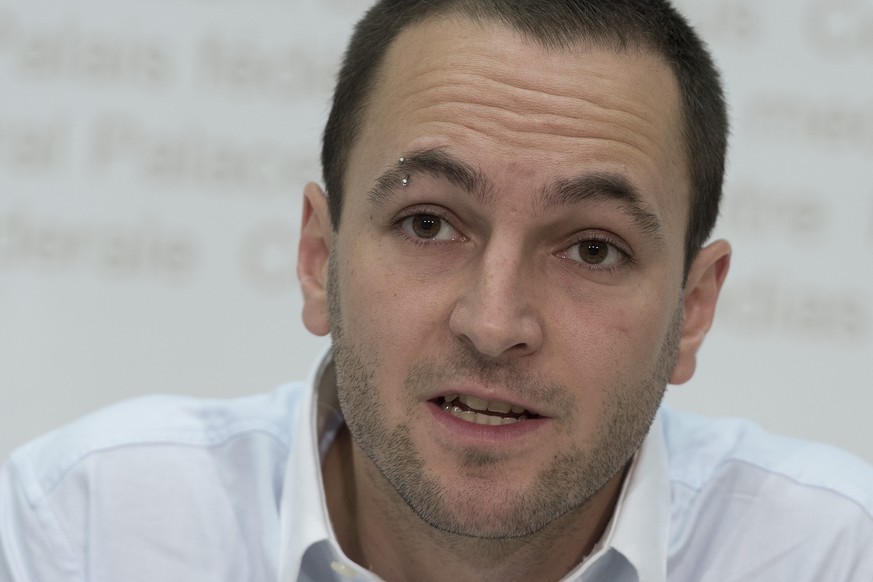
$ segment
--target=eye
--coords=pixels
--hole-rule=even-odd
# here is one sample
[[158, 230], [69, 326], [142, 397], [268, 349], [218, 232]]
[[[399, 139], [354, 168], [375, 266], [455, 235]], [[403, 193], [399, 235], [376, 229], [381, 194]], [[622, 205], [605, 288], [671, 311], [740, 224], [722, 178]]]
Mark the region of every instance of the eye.
[[452, 227], [448, 221], [436, 215], [423, 213], [417, 213], [402, 219], [400, 223], [400, 227], [405, 234], [415, 239], [419, 239], [439, 241], [456, 240], [460, 238], [459, 233]]
[[628, 254], [612, 243], [599, 239], [594, 238], [582, 240], [575, 243], [561, 254], [566, 258], [598, 268], [607, 269], [617, 267], [628, 260]]

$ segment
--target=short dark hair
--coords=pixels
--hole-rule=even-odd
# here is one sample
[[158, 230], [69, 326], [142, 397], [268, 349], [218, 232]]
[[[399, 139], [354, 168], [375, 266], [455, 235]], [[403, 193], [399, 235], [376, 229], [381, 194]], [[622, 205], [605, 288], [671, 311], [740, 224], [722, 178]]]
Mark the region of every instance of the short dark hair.
[[549, 49], [567, 48], [582, 43], [623, 51], [630, 47], [648, 49], [664, 59], [675, 75], [681, 92], [682, 133], [684, 137], [692, 190], [685, 244], [685, 274], [715, 225], [722, 189], [727, 144], [728, 120], [719, 74], [705, 45], [682, 15], [666, 0], [381, 0], [370, 9], [356, 26], [339, 72], [331, 110], [323, 136], [322, 165], [333, 228], [338, 228], [341, 216], [344, 180], [350, 152], [360, 131], [374, 84], [391, 43], [404, 28], [433, 17], [454, 14], [479, 22], [488, 21], [504, 24]]

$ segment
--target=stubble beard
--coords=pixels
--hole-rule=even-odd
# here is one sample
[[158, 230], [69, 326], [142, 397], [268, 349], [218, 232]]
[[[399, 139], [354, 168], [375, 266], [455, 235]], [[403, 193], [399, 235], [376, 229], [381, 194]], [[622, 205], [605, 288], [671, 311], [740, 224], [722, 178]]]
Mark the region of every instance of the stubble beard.
[[[606, 406], [598, 427], [592, 433], [594, 441], [584, 450], [577, 445], [553, 459], [526, 490], [507, 489], [501, 482], [501, 458], [476, 449], [461, 450], [457, 463], [462, 470], [476, 475], [475, 486], [464, 482], [453, 488], [429, 471], [411, 437], [411, 425], [402, 422], [392, 427], [381, 405], [382, 400], [375, 379], [379, 363], [379, 349], [353, 343], [345, 338], [340, 302], [335, 252], [332, 248], [328, 277], [328, 306], [340, 405], [354, 442], [374, 464], [378, 471], [415, 514], [433, 528], [453, 534], [483, 539], [508, 540], [533, 535], [563, 515], [583, 506], [608, 480], [625, 468], [645, 437], [660, 404], [677, 357], [682, 324], [682, 311], [678, 306], [656, 362], [648, 377], [633, 386], [621, 385], [604, 399]], [[455, 378], [477, 378], [502, 386], [555, 410], [577, 411], [575, 391], [511, 364], [487, 361], [459, 341], [449, 358], [413, 365], [405, 381], [403, 397], [406, 418], [413, 418], [414, 406], [422, 401], [417, 396], [433, 393], [433, 388]], [[572, 427], [573, 418], [564, 420]]]

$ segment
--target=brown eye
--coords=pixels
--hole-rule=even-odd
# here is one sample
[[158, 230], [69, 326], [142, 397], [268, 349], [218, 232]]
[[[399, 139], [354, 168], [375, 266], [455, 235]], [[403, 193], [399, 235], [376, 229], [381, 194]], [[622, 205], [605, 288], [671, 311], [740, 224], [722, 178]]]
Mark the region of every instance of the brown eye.
[[412, 238], [427, 241], [449, 241], [462, 240], [463, 238], [455, 229], [449, 221], [433, 214], [421, 213], [408, 216], [400, 222], [400, 227], [406, 235]]
[[594, 239], [587, 239], [576, 242], [559, 255], [565, 258], [570, 259], [592, 269], [608, 269], [622, 265], [629, 260], [628, 254], [617, 246], [604, 240]]
[[607, 243], [599, 241], [581, 241], [579, 244], [579, 253], [581, 260], [585, 261], [586, 263], [598, 265], [604, 262], [608, 258], [610, 250], [610, 245]]
[[443, 221], [438, 217], [425, 214], [420, 214], [411, 217], [411, 228], [417, 237], [431, 239], [436, 237], [440, 230]]

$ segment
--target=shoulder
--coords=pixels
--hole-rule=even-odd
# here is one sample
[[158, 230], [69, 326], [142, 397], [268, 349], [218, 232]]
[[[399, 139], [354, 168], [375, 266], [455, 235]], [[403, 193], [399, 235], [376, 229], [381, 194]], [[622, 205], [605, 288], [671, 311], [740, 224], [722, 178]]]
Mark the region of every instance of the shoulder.
[[162, 395], [143, 396], [118, 403], [92, 413], [36, 439], [13, 452], [9, 460], [12, 465], [26, 465], [34, 477], [39, 479], [43, 490], [50, 489], [53, 481], [59, 478], [75, 464], [90, 456], [121, 449], [149, 446], [182, 447], [212, 447], [243, 436], [259, 434], [287, 448], [294, 425], [288, 420], [295, 417], [305, 394], [303, 385], [289, 382], [265, 394], [229, 399], [202, 399], [184, 396]]
[[725, 475], [735, 472], [747, 472], [780, 479], [799, 488], [813, 490], [850, 500], [863, 512], [873, 519], [873, 467], [856, 456], [828, 445], [772, 434], [750, 420], [731, 418], [712, 418], [666, 408], [662, 418], [670, 466], [671, 479], [675, 484], [695, 490], [704, 488]]
[[134, 570], [150, 559], [155, 564], [167, 562], [166, 548], [184, 549], [188, 563], [245, 569], [236, 579], [267, 579], [253, 573], [270, 559], [260, 555], [270, 547], [257, 541], [277, 532], [277, 510], [287, 461], [310, 391], [301, 384], [288, 384], [262, 395], [226, 400], [165, 396], [142, 397], [107, 407], [48, 434], [15, 451], [0, 472], [0, 565], [22, 572], [21, 579], [61, 579], [82, 571], [88, 553], [101, 556], [99, 567], [114, 573], [111, 579], [140, 580]]
[[853, 455], [827, 445], [771, 434], [752, 421], [737, 419], [714, 419], [664, 408], [662, 422], [668, 460], [672, 507], [671, 548], [672, 560], [695, 567], [694, 576], [707, 574], [699, 568], [711, 567], [713, 571], [732, 571], [745, 580], [772, 579], [804, 580], [824, 575], [831, 580], [855, 579], [860, 572], [873, 575], [873, 563], [866, 548], [873, 544], [873, 467]]

